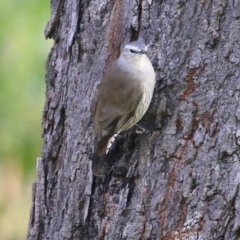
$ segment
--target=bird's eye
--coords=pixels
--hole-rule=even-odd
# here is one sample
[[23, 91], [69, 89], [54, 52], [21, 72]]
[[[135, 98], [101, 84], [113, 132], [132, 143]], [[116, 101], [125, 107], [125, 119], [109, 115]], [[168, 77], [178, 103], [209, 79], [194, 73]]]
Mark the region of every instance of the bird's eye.
[[131, 54], [132, 53], [136, 53], [134, 54], [138, 53], [139, 53], [139, 52], [132, 49], [130, 49]]

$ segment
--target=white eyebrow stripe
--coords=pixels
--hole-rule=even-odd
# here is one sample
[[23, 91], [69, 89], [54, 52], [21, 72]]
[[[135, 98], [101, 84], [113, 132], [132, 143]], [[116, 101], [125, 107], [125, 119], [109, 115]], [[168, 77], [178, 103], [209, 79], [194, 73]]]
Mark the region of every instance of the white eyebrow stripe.
[[126, 49], [131, 49], [135, 51], [139, 52], [142, 50], [138, 48], [130, 45], [126, 45], [125, 48]]

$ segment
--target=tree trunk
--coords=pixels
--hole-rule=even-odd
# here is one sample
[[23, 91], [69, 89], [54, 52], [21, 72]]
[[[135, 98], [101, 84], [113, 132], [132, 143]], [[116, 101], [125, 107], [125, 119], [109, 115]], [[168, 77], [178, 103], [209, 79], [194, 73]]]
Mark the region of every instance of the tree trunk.
[[[103, 239], [150, 239], [173, 240], [186, 239], [213, 240], [222, 239], [227, 240], [240, 239], [240, 195], [239, 191], [240, 171], [240, 127], [240, 70], [239, 66], [240, 46], [240, 1], [214, 0], [187, 1], [181, 0], [134, 0], [102, 1], [52, 0], [52, 8], [51, 19], [46, 28], [45, 37], [55, 39], [47, 64], [46, 86], [46, 101], [43, 116], [43, 135], [44, 141], [42, 157], [37, 159], [37, 179], [33, 186], [33, 199], [28, 236], [28, 240]], [[93, 177], [91, 168], [93, 147], [93, 135], [89, 107], [96, 83], [100, 81], [103, 71], [118, 57], [120, 50], [127, 43], [141, 37], [149, 44], [149, 55], [156, 72], [157, 80], [153, 100], [147, 113], [139, 124], [149, 131], [138, 136], [132, 129], [117, 138], [106, 159], [109, 170], [104, 176]]]

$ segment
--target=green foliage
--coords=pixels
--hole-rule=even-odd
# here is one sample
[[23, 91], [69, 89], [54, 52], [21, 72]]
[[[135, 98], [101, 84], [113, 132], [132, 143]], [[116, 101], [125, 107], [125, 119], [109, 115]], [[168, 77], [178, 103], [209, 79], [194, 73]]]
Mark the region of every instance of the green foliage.
[[0, 239], [5, 240], [21, 240], [26, 239], [31, 200], [31, 185], [35, 172], [36, 158], [41, 155], [40, 151], [42, 146], [41, 131], [41, 124], [42, 112], [45, 96], [45, 63], [50, 49], [51, 41], [44, 40], [44, 28], [50, 16], [50, 2], [39, 0], [22, 0], [20, 1], [14, 0], [1, 1], [0, 16], [0, 187], [1, 191], [0, 198]]
[[1, 2], [0, 15], [0, 123], [0, 187], [1, 191], [0, 198], [0, 239], [7, 240], [19, 240], [26, 239], [31, 200], [31, 183], [34, 180], [26, 177], [32, 177], [35, 172], [36, 161], [36, 157], [40, 155], [42, 145], [41, 134], [41, 118], [45, 95], [45, 83], [44, 79], [45, 73], [45, 64], [50, 47], [51, 42], [44, 39], [44, 27], [49, 19], [50, 5], [49, 1], [35, 0], [30, 1], [24, 0], [9, 0]]
[[44, 28], [50, 16], [50, 4], [48, 1], [34, 0], [30, 1], [24, 0], [20, 2], [16, 0], [9, 0], [1, 2], [0, 15], [0, 109], [0, 165], [7, 163], [13, 163], [19, 166], [24, 174], [27, 175], [33, 170], [35, 170], [36, 161], [36, 157], [41, 155], [40, 151], [42, 146], [41, 133], [41, 119], [45, 96], [45, 82], [44, 78], [45, 74], [45, 63], [50, 49], [51, 41], [44, 40]]

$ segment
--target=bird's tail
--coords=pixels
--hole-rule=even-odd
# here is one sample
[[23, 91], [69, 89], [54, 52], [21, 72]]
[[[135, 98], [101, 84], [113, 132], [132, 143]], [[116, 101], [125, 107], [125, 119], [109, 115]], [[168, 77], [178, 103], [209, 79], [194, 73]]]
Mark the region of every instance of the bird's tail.
[[116, 134], [115, 133], [114, 137], [111, 131], [108, 135], [99, 137], [99, 136], [96, 137], [94, 143], [94, 154], [92, 162], [92, 169], [95, 176], [100, 174], [102, 167], [103, 166], [105, 157], [115, 138]]
[[92, 170], [94, 175], [96, 176], [100, 175], [102, 168], [105, 155], [106, 154], [102, 155], [97, 155], [95, 152], [93, 157], [92, 164]]
[[97, 140], [100, 138], [95, 138], [94, 145], [94, 153], [92, 161], [92, 169], [93, 173], [95, 176], [100, 175], [102, 168], [102, 167], [104, 163], [104, 159], [106, 155], [106, 151], [108, 140], [109, 139], [105, 139]]

